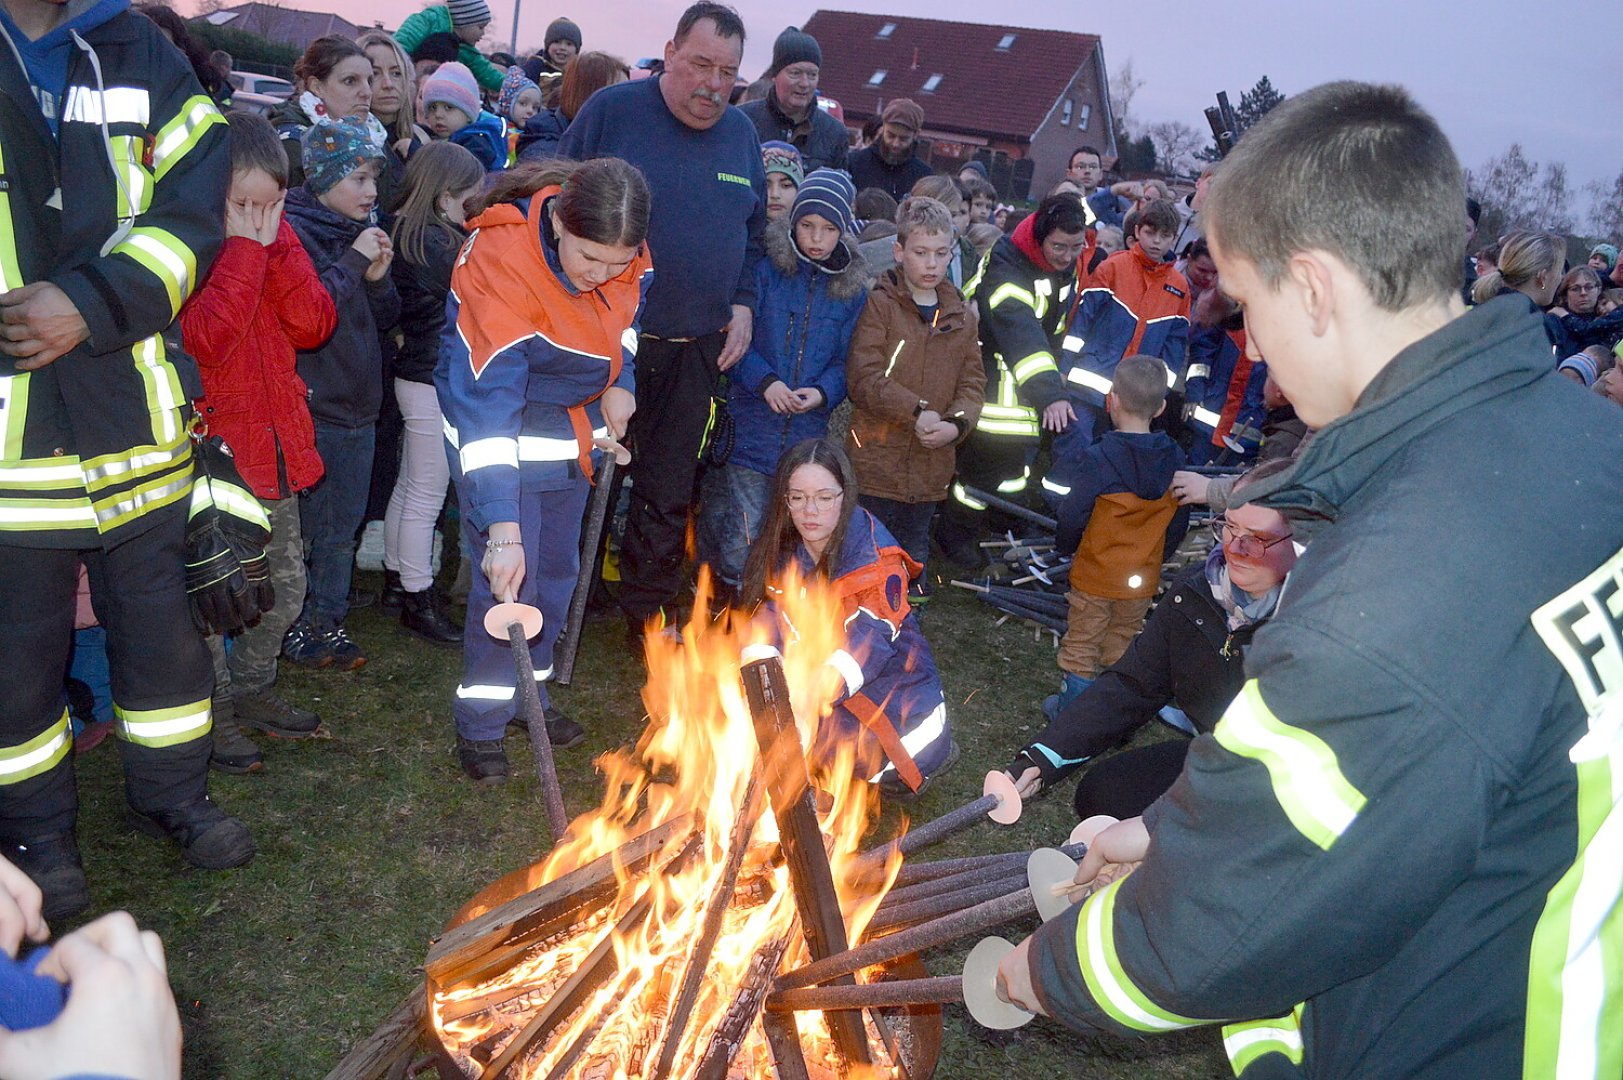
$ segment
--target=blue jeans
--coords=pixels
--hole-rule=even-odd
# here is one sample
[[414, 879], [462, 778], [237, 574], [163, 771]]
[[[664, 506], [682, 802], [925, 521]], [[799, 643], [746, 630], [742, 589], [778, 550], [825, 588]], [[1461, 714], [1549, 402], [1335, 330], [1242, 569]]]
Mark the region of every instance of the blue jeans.
[[760, 531], [771, 496], [773, 477], [742, 466], [726, 465], [706, 471], [702, 487], [702, 501], [698, 524], [699, 558], [710, 565], [713, 576], [720, 582], [735, 589], [740, 586], [750, 546]]
[[307, 593], [300, 621], [318, 630], [329, 630], [341, 626], [347, 614], [356, 547], [356, 536], [365, 515], [374, 454], [375, 427], [346, 428], [317, 420], [314, 424], [317, 450], [326, 469], [322, 480], [300, 496], [300, 525], [307, 568]]

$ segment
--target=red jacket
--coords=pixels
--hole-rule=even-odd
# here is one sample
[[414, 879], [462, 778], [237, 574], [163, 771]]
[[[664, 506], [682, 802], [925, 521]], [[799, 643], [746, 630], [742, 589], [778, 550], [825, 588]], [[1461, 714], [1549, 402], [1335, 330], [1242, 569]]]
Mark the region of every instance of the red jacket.
[[[295, 370], [295, 351], [316, 349], [330, 337], [336, 324], [335, 306], [285, 217], [269, 248], [249, 238], [228, 237], [205, 282], [185, 306], [180, 317], [185, 348], [197, 359], [206, 393], [201, 412], [212, 432], [221, 436], [232, 449], [239, 472], [257, 496], [274, 500], [311, 487], [325, 472], [316, 449], [305, 384]], [[286, 488], [281, 485], [278, 474], [278, 448], [286, 469]]]

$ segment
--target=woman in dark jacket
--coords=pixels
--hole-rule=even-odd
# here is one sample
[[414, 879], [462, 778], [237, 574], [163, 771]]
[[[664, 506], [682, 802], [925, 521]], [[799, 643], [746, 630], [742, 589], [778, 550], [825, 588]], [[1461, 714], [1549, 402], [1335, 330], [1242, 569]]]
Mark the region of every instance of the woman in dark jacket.
[[[1184, 573], [1152, 611], [1144, 627], [1118, 662], [1105, 670], [1005, 767], [1025, 797], [1052, 786], [1093, 758], [1122, 743], [1169, 706], [1182, 711], [1167, 714], [1176, 727], [1186, 721], [1196, 735], [1210, 733], [1243, 685], [1243, 651], [1258, 627], [1270, 617], [1296, 556], [1289, 524], [1277, 511], [1249, 504], [1231, 507], [1215, 524], [1219, 542], [1205, 563]], [[1190, 740], [1175, 738], [1111, 756], [1093, 767], [1078, 785], [1074, 804], [1081, 819], [1104, 813], [1119, 819], [1134, 817], [1168, 789], [1181, 771]], [[1236, 488], [1290, 467], [1284, 461], [1263, 464], [1241, 477]]]
[[303, 184], [302, 137], [312, 125], [350, 117], [365, 125], [371, 139], [381, 153], [388, 141], [384, 127], [370, 112], [373, 64], [359, 44], [338, 35], [329, 35], [313, 40], [293, 69], [301, 90], [272, 110], [268, 117], [281, 139], [288, 158], [288, 185], [290, 192]]
[[603, 52], [588, 52], [570, 61], [564, 75], [557, 107], [542, 110], [527, 122], [518, 140], [517, 153], [519, 161], [535, 161], [556, 156], [558, 144], [566, 130], [588, 98], [600, 89], [626, 81], [629, 77], [629, 69], [623, 60]]

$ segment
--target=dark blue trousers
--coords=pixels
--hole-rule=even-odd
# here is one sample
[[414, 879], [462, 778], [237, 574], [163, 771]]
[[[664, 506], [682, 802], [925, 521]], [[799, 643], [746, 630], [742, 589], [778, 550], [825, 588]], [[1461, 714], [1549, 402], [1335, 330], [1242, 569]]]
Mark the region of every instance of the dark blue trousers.
[[[542, 632], [529, 642], [542, 705], [549, 703], [545, 682], [552, 674], [554, 646], [564, 626], [579, 569], [582, 520], [591, 485], [582, 477], [560, 491], [520, 491], [520, 525], [525, 558], [525, 573], [516, 600], [539, 608], [543, 618]], [[473, 564], [464, 638], [464, 668], [452, 711], [459, 736], [484, 741], [500, 739], [516, 712], [516, 672], [508, 639], [491, 637], [484, 629], [484, 616], [496, 602], [481, 566], [487, 536], [470, 524], [471, 514], [465, 502], [462, 506], [463, 533]]]

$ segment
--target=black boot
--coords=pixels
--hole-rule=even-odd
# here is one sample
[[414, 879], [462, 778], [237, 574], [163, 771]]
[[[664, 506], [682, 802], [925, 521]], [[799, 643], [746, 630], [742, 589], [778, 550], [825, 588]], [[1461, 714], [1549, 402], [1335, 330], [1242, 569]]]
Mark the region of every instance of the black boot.
[[379, 599], [379, 606], [385, 610], [396, 611], [400, 610], [404, 605], [407, 594], [402, 586], [399, 571], [385, 569], [383, 586]]
[[484, 786], [495, 786], [507, 783], [510, 773], [510, 766], [502, 742], [498, 740], [471, 740], [459, 735], [456, 742], [456, 750], [461, 767], [469, 778]]
[[43, 915], [56, 931], [62, 923], [89, 908], [90, 898], [86, 879], [74, 837], [71, 832], [22, 842], [0, 841], [0, 852], [33, 880], [43, 894]]
[[405, 629], [434, 644], [448, 646], [461, 646], [463, 638], [462, 629], [444, 611], [436, 590], [431, 587], [420, 592], [402, 592], [403, 602], [400, 614], [400, 623]]
[[150, 814], [128, 809], [127, 820], [134, 829], [149, 836], [172, 839], [178, 843], [185, 860], [203, 869], [228, 869], [248, 864], [258, 850], [245, 824], [216, 807], [206, 795]]

